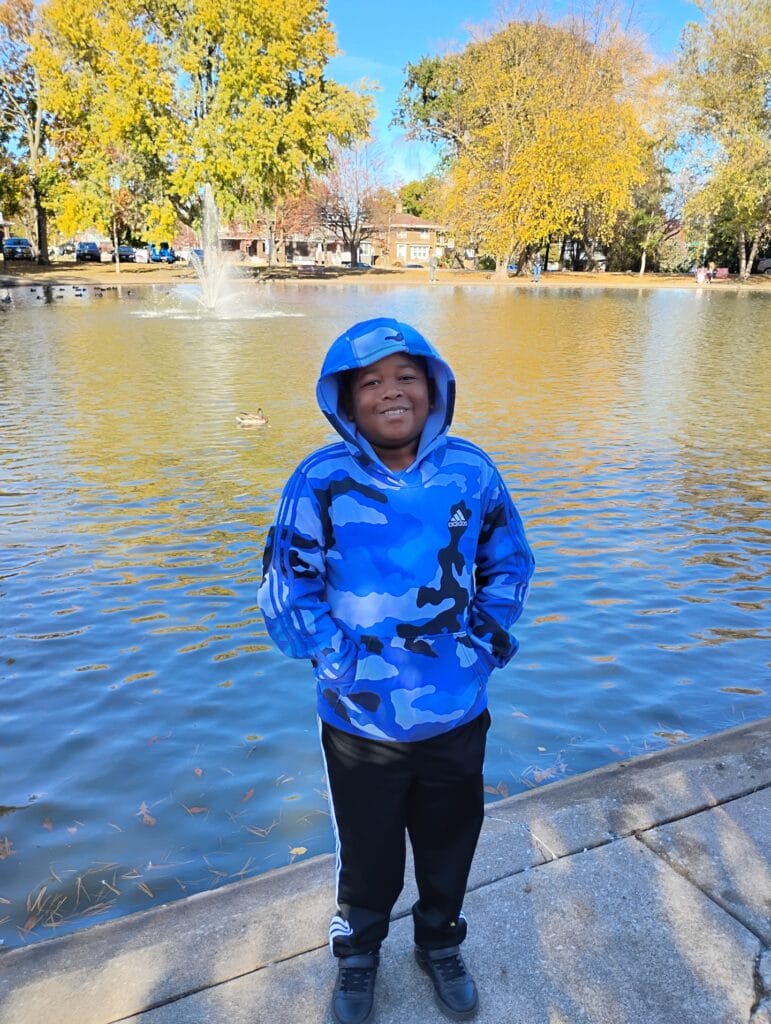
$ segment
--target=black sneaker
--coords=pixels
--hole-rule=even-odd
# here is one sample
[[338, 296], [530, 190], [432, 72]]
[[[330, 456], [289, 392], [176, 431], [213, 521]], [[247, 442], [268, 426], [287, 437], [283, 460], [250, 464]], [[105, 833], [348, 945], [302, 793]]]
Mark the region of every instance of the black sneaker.
[[372, 1013], [375, 983], [379, 960], [378, 953], [372, 953], [338, 958], [338, 974], [332, 998], [332, 1010], [335, 1020], [341, 1024], [363, 1024], [370, 1019]]
[[454, 1019], [468, 1019], [474, 1017], [478, 1009], [478, 995], [475, 982], [467, 969], [457, 946], [434, 950], [430, 950], [415, 946], [416, 960], [420, 968], [429, 975], [434, 985], [436, 1003], [445, 1014]]

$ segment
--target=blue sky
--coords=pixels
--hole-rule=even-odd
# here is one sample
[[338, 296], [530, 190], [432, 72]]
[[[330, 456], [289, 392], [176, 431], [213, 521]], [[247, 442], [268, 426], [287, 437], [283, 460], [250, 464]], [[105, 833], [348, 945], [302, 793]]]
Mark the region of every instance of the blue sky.
[[[470, 37], [464, 26], [482, 24], [493, 20], [501, 5], [495, 0], [373, 0], [328, 0], [329, 17], [335, 27], [341, 55], [331, 62], [330, 73], [338, 81], [350, 85], [364, 78], [378, 82], [381, 88], [374, 96], [379, 110], [375, 127], [390, 174], [404, 181], [421, 177], [432, 169], [434, 162], [432, 147], [406, 142], [399, 131], [388, 127], [403, 80], [403, 66], [428, 54], [445, 52], [453, 46], [463, 45]], [[639, 0], [632, 8], [632, 25], [647, 36], [650, 49], [662, 58], [672, 57], [681, 31], [687, 21], [701, 19], [697, 8], [686, 0]], [[557, 17], [567, 8], [563, 0], [552, 0], [543, 7], [550, 17]]]

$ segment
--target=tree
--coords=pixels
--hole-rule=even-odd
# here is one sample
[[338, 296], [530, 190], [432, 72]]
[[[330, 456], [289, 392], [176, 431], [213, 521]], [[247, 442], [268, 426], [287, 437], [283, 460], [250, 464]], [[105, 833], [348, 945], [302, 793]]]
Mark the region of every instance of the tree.
[[496, 32], [473, 40], [460, 54], [426, 58], [407, 67], [407, 78], [395, 119], [415, 137], [430, 139], [442, 148], [451, 181], [446, 214], [458, 237], [479, 241], [496, 257], [497, 271], [503, 274], [511, 256], [521, 259], [553, 235], [579, 235], [591, 257], [595, 243], [610, 237], [621, 210], [631, 207], [633, 189], [643, 181], [646, 137], [641, 125], [642, 91], [646, 84], [645, 57], [629, 39], [612, 31], [591, 39], [585, 26], [573, 23], [557, 26], [540, 20], [511, 22]]
[[342, 240], [349, 252], [352, 267], [358, 262], [361, 243], [381, 231], [387, 219], [386, 205], [393, 204], [393, 198], [383, 187], [383, 161], [371, 145], [366, 144], [347, 148], [335, 147], [333, 151], [333, 165], [317, 185], [316, 194], [319, 223]]
[[429, 220], [441, 220], [441, 210], [443, 202], [443, 182], [437, 174], [430, 174], [422, 179], [409, 182], [399, 188], [398, 195], [403, 212]]
[[55, 141], [83, 192], [93, 195], [106, 192], [106, 182], [117, 176], [141, 196], [147, 223], [168, 224], [175, 216], [188, 225], [200, 222], [203, 185], [210, 181], [219, 206], [228, 217], [274, 203], [329, 163], [329, 139], [348, 142], [367, 133], [372, 102], [326, 78], [325, 66], [335, 51], [334, 37], [322, 0], [262, 0], [258, 4], [248, 0], [49, 0], [46, 7], [47, 49], [40, 57], [48, 89], [62, 125]]
[[682, 35], [678, 77], [679, 93], [685, 104], [689, 130], [685, 144], [706, 141], [709, 146], [708, 180], [687, 205], [690, 219], [709, 223], [717, 219], [731, 225], [738, 253], [740, 275], [747, 277], [760, 245], [771, 234], [771, 106], [768, 101], [771, 88], [771, 9], [765, 0], [728, 0], [717, 9], [695, 0], [705, 19], [688, 25]]
[[22, 203], [20, 167], [26, 170], [24, 187], [34, 212], [39, 263], [48, 263], [48, 225], [49, 199], [56, 180], [56, 167], [48, 153], [48, 138], [52, 121], [43, 101], [39, 76], [34, 60], [34, 42], [39, 16], [33, 0], [0, 0], [0, 131], [6, 138], [10, 148], [18, 155], [16, 160], [9, 160], [7, 169], [3, 170], [3, 192], [12, 200], [7, 209], [20, 208]]

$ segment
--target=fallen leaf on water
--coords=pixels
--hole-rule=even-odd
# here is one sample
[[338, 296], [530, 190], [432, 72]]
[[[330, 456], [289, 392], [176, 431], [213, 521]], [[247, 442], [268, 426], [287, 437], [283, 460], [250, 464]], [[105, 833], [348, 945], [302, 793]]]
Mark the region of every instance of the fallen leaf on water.
[[197, 814], [204, 813], [208, 811], [208, 807], [198, 806], [191, 807], [185, 807], [189, 814]]
[[151, 898], [153, 898], [154, 894], [148, 885], [143, 882], [138, 883], [138, 888], [142, 890], [145, 894]]
[[522, 718], [523, 719], [527, 719], [529, 716], [525, 713], [521, 711], [515, 711], [513, 712], [512, 713], [512, 717]]
[[32, 930], [36, 926], [40, 920], [40, 917], [36, 915], [31, 915], [25, 922], [21, 928], [21, 932], [25, 934]]
[[537, 784], [554, 777], [558, 772], [559, 769], [557, 765], [554, 765], [549, 768], [542, 771], [536, 769], [533, 773], [533, 777]]
[[508, 797], [509, 791], [507, 784], [501, 780], [497, 787], [497, 792], [503, 797]]
[[489, 794], [494, 795], [498, 795], [498, 789], [490, 785], [484, 785], [484, 791]]
[[195, 775], [199, 777], [203, 776], [203, 769], [197, 766], [194, 770]]
[[54, 825], [50, 817], [45, 817], [42, 822], [42, 826], [49, 831], [53, 831]]
[[73, 826], [68, 826], [67, 829], [68, 833], [72, 834], [76, 834], [78, 830], [77, 827]]
[[300, 856], [307, 853], [307, 848], [300, 846], [302, 847], [295, 847], [290, 849], [290, 855], [295, 856]]
[[255, 791], [255, 787], [253, 787], [246, 791], [242, 798], [240, 802], [247, 802], [253, 798]]
[[613, 753], [621, 757], [625, 757], [625, 752], [619, 747], [614, 745], [610, 745], [609, 748]]
[[149, 813], [149, 809], [146, 803], [143, 801], [138, 812], [135, 813], [142, 818], [142, 823], [147, 826], [155, 826], [157, 822], [156, 818]]

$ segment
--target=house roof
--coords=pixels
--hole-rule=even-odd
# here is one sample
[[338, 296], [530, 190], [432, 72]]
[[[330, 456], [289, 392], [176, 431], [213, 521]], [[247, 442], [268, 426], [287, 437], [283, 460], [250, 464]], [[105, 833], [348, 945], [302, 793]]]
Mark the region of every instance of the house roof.
[[444, 230], [446, 226], [436, 222], [425, 220], [412, 214], [404, 213], [396, 213], [391, 215], [390, 222], [391, 227], [401, 227], [428, 230], [431, 229], [440, 230]]

